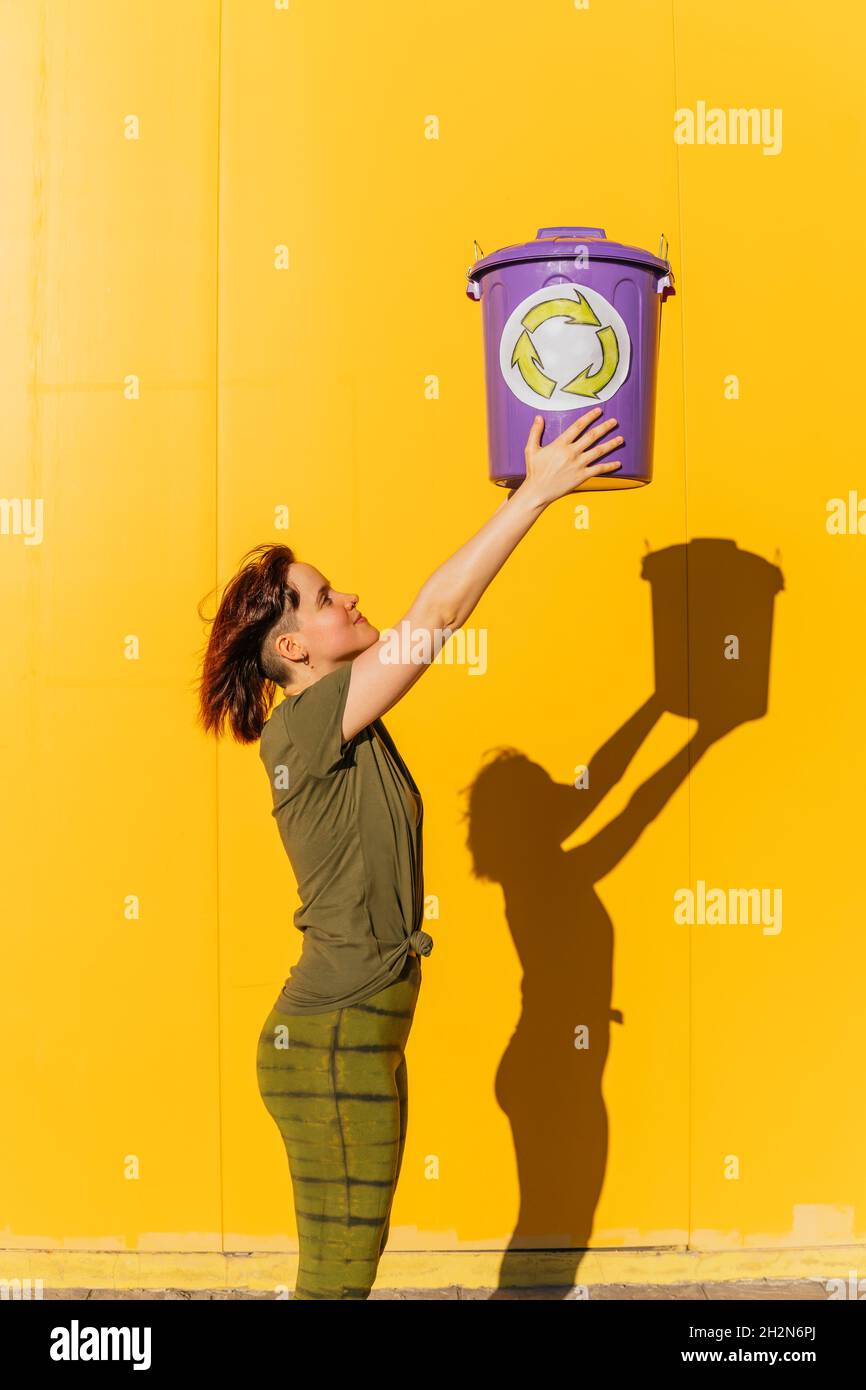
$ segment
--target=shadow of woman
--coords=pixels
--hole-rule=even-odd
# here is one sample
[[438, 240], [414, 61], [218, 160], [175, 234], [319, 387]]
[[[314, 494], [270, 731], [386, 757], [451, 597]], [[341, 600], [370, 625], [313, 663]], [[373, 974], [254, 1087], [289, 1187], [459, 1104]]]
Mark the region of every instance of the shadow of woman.
[[[738, 725], [767, 713], [773, 602], [782, 584], [780, 569], [728, 540], [699, 539], [644, 556], [643, 573], [653, 584], [655, 691], [592, 757], [582, 787], [554, 783], [545, 770], [514, 748], [498, 749], [468, 790], [468, 843], [476, 876], [502, 884], [506, 916], [523, 971], [521, 1015], [495, 1075], [495, 1095], [511, 1124], [521, 1198], [516, 1226], [502, 1260], [495, 1299], [519, 1287], [539, 1294], [529, 1250], [559, 1251], [546, 1297], [569, 1297], [590, 1238], [608, 1152], [608, 1117], [602, 1090], [611, 1021], [625, 1022], [611, 1007], [614, 927], [595, 886], [619, 864], [707, 750]], [[622, 777], [635, 754], [665, 710], [698, 719], [698, 727], [685, 745], [634, 792], [625, 809], [587, 841], [565, 851], [560, 847]]]

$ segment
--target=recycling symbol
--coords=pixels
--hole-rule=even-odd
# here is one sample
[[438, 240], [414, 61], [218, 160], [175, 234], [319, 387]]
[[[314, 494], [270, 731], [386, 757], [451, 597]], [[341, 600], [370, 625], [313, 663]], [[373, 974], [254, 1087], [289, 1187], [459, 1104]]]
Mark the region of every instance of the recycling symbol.
[[500, 370], [511, 392], [531, 407], [561, 412], [572, 411], [584, 404], [597, 404], [613, 395], [627, 378], [630, 360], [630, 337], [621, 315], [596, 289], [569, 282], [546, 286], [521, 301], [507, 319], [500, 341]]

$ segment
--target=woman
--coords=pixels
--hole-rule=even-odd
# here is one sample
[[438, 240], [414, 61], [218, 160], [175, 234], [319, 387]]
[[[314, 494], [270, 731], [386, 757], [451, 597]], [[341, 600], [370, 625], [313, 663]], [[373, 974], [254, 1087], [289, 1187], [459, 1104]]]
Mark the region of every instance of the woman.
[[[260, 1093], [284, 1140], [291, 1175], [300, 1250], [294, 1299], [368, 1299], [385, 1244], [407, 1131], [406, 1046], [421, 983], [420, 957], [430, 954], [433, 940], [423, 931], [422, 796], [380, 718], [408, 692], [453, 630], [465, 623], [494, 576], [547, 504], [621, 463], [597, 460], [623, 442], [621, 436], [597, 443], [618, 421], [598, 422], [599, 406], [578, 417], [552, 444], [541, 448], [542, 417], [536, 417], [525, 448], [526, 478], [476, 534], [428, 578], [397, 628], [398, 651], [379, 643], [379, 633], [357, 609], [357, 595], [336, 591], [321, 573], [281, 545], [256, 547], [222, 596], [205, 653], [200, 691], [200, 719], [205, 730], [219, 733], [225, 720], [238, 742], [260, 741], [259, 751], [271, 784], [274, 816], [297, 881], [301, 904], [293, 920], [303, 934], [302, 953], [259, 1033], [256, 1074]], [[271, 711], [277, 685], [287, 698]]]

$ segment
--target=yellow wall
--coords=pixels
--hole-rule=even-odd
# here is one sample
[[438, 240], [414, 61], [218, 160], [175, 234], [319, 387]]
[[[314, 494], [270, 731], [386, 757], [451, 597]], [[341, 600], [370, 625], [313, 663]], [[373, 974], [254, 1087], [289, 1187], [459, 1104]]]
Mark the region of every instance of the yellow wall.
[[[409, 1050], [410, 1128], [391, 1232], [391, 1250], [467, 1251], [516, 1245], [728, 1249], [836, 1246], [865, 1240], [861, 864], [864, 536], [827, 533], [827, 500], [866, 488], [857, 410], [864, 310], [861, 214], [854, 171], [863, 166], [862, 16], [840, 0], [725, 4], [484, 0], [403, 6], [392, 0], [154, 0], [146, 6], [16, 0], [2, 12], [2, 196], [3, 634], [4, 1047], [3, 1244], [8, 1250], [291, 1251], [295, 1232], [285, 1151], [254, 1083], [257, 1032], [302, 944], [290, 921], [297, 901], [255, 747], [209, 744], [195, 727], [195, 685], [205, 632], [195, 606], [258, 541], [284, 541], [350, 591], [380, 629], [397, 621], [425, 577], [483, 523], [502, 496], [488, 484], [480, 309], [463, 292], [474, 237], [486, 254], [554, 223], [585, 223], [653, 251], [665, 232], [678, 293], [665, 303], [652, 486], [589, 497], [589, 529], [576, 529], [572, 498], [548, 510], [485, 594], [464, 631], [487, 644], [486, 672], [443, 657], [386, 721], [424, 794], [426, 890], [438, 915]], [[727, 541], [777, 567], [767, 715], [727, 731], [651, 805], [632, 795], [687, 744], [699, 721], [667, 711], [633, 731], [654, 688], [654, 619], [644, 555], [686, 546], [658, 631], [676, 635], [690, 597], [692, 681], [719, 719], [731, 666], [703, 649], [703, 605], [730, 593], [728, 632], [761, 628], [764, 600], [720, 557], [708, 574], [692, 563], [696, 539]], [[782, 889], [783, 929], [676, 923], [673, 894], [701, 879], [710, 887]], [[782, 110], [782, 148], [676, 143], [674, 111], [698, 105]], [[572, 778], [619, 730], [624, 774], [589, 815]], [[521, 1011], [520, 942], [529, 1013], [497, 1100], [497, 1075]], [[27, 544], [14, 500], [43, 499], [43, 535]], [[741, 651], [743, 679], [759, 682], [760, 640]], [[484, 774], [500, 745], [524, 756]], [[574, 1050], [574, 1028], [589, 1022], [590, 1052]]]

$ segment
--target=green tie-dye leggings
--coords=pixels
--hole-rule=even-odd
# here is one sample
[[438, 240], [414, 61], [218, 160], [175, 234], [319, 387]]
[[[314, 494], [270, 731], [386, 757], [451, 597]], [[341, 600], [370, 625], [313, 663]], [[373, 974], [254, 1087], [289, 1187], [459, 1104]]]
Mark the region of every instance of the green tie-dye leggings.
[[359, 1004], [315, 1015], [289, 1015], [272, 1009], [257, 1041], [257, 1075], [260, 1094], [284, 1141], [291, 1175], [299, 1245], [295, 1299], [368, 1299], [388, 1236], [391, 1208], [402, 1161], [407, 1125], [407, 1072], [404, 1052], [420, 990], [421, 972], [419, 957], [407, 955], [404, 971], [396, 982]]

